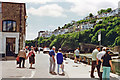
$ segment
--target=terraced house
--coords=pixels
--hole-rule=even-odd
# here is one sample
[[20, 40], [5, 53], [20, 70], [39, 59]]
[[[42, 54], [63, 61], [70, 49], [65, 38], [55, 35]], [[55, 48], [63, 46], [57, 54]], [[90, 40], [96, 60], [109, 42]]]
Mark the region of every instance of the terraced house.
[[26, 28], [26, 18], [27, 18], [26, 14], [26, 10], [25, 3], [20, 3], [4, 2], [0, 2], [0, 55], [3, 55], [1, 56], [6, 58], [9, 57], [13, 57], [17, 55], [20, 49], [22, 49], [25, 45]]

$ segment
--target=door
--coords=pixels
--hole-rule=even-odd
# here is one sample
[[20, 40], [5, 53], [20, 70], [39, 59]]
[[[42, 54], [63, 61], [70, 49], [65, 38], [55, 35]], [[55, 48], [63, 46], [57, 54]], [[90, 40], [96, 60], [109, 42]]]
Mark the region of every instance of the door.
[[6, 38], [6, 56], [15, 56], [15, 38]]

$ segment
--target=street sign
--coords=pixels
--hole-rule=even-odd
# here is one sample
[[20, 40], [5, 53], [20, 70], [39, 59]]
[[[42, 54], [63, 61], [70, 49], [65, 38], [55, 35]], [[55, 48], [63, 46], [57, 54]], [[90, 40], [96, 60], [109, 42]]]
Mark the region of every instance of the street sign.
[[101, 41], [101, 31], [99, 31], [98, 34], [98, 41]]

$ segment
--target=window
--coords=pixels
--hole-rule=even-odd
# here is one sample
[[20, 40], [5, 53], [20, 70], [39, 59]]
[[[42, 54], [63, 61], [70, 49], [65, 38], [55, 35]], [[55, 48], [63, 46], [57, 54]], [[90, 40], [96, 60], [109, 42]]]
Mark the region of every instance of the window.
[[15, 32], [16, 30], [16, 21], [6, 20], [4, 20], [3, 23], [3, 31], [8, 32]]
[[2, 3], [0, 1], [0, 12], [2, 12]]

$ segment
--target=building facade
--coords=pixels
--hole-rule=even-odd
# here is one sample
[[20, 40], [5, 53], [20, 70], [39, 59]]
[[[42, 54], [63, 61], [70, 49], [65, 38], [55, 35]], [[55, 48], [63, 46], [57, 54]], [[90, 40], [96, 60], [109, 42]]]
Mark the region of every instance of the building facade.
[[80, 25], [80, 31], [91, 29], [93, 29], [94, 24], [86, 23], [84, 23]]
[[2, 55], [2, 57], [15, 56], [18, 54], [19, 50], [23, 48], [24, 46], [25, 48], [25, 44], [26, 30], [26, 18], [27, 18], [26, 14], [26, 10], [25, 3], [20, 3], [4, 2], [0, 2], [0, 45], [1, 43], [0, 48], [0, 55]]

